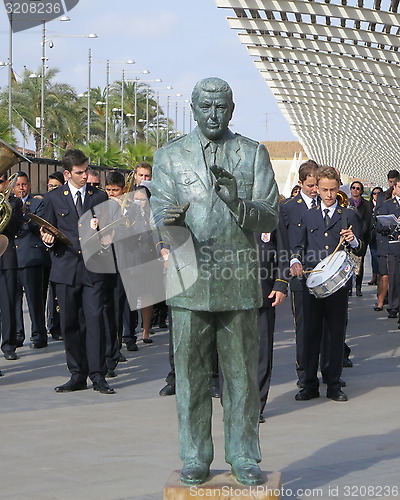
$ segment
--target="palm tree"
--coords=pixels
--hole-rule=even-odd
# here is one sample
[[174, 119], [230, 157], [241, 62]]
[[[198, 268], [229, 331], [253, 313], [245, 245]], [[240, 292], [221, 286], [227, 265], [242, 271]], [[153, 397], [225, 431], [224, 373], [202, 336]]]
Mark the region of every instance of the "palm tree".
[[[45, 75], [44, 108], [45, 140], [52, 149], [54, 141], [66, 145], [74, 142], [77, 138], [82, 136], [80, 121], [80, 114], [75, 106], [78, 97], [73, 87], [64, 83], [53, 83], [52, 81], [59, 71], [58, 69], [49, 69]], [[40, 132], [35, 126], [37, 117], [41, 116], [41, 78], [33, 74], [31, 70], [25, 69], [23, 73], [21, 82], [16, 82], [13, 87], [13, 108], [21, 118], [25, 121], [34, 137], [36, 148], [37, 156], [40, 150]], [[7, 102], [8, 96], [6, 91], [3, 95], [3, 101]]]
[[142, 141], [135, 144], [130, 144], [124, 149], [123, 156], [124, 160], [125, 168], [133, 169], [138, 162], [145, 161], [149, 162], [151, 165], [153, 162], [153, 157], [155, 151], [153, 147]]
[[16, 138], [14, 133], [8, 121], [8, 116], [4, 113], [4, 109], [7, 109], [2, 107], [0, 109], [0, 138], [7, 143], [15, 147], [16, 143]]

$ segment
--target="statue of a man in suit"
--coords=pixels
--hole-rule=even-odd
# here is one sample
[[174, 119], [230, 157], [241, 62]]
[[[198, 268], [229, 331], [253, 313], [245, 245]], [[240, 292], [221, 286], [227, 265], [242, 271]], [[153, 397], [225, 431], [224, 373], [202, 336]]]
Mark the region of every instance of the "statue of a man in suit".
[[[258, 346], [257, 311], [261, 304], [261, 291], [259, 286], [257, 248], [254, 233], [274, 231], [278, 220], [277, 189], [268, 153], [263, 145], [231, 132], [228, 127], [234, 108], [232, 90], [226, 82], [217, 78], [207, 78], [197, 83], [193, 90], [191, 107], [197, 126], [193, 132], [163, 146], [155, 154], [152, 187], [152, 207], [156, 220], [172, 234], [174, 226], [186, 227], [190, 233], [194, 244], [195, 258], [180, 262], [172, 255], [169, 261], [168, 278], [176, 281], [175, 285], [185, 283], [185, 275], [199, 273], [195, 284], [168, 299], [172, 312], [178, 418], [179, 422], [180, 456], [183, 461], [180, 481], [190, 485], [203, 483], [207, 479], [213, 456], [211, 429], [212, 403], [210, 392], [212, 368], [212, 353], [216, 348], [224, 378], [223, 399], [226, 461], [231, 465], [233, 475], [242, 484], [261, 484], [262, 478], [258, 463], [261, 459], [258, 436], [260, 405], [257, 380]], [[175, 283], [169, 283], [166, 288], [173, 289]], [[172, 252], [175, 243], [170, 240]]]

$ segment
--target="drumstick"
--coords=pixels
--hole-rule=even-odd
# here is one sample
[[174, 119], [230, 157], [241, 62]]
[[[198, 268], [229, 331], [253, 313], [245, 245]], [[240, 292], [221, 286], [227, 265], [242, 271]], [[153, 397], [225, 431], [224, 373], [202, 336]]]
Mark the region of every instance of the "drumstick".
[[[345, 239], [342, 235], [337, 246], [331, 255], [331, 256], [327, 264], [328, 265], [338, 250], [339, 248], [343, 243]], [[352, 229], [352, 225], [350, 225], [348, 229]]]
[[303, 271], [303, 274], [310, 273], [323, 272], [323, 270], [321, 269], [315, 269], [313, 270]]

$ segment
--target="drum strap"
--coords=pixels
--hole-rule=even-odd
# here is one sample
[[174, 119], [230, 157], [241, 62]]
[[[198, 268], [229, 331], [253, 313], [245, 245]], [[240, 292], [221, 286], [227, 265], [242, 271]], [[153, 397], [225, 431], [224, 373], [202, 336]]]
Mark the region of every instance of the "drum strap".
[[347, 207], [340, 207], [342, 208], [341, 215], [341, 221], [342, 229], [346, 229], [348, 228], [347, 223]]

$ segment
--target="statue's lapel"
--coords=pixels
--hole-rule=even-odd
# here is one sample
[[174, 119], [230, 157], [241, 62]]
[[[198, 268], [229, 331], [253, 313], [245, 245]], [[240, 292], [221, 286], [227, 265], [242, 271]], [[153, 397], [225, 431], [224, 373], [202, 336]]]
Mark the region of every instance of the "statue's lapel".
[[209, 189], [211, 186], [211, 178], [204, 157], [203, 151], [199, 137], [196, 133], [192, 133], [187, 136], [186, 141], [185, 147], [190, 159], [190, 161], [184, 166], [190, 168], [194, 172], [201, 182], [206, 189]]
[[228, 171], [233, 174], [234, 174], [240, 163], [241, 159], [241, 154], [243, 154], [243, 150], [241, 150], [239, 142], [236, 135], [229, 130], [228, 130], [227, 134], [226, 139], [223, 146], [223, 158], [221, 166]]

